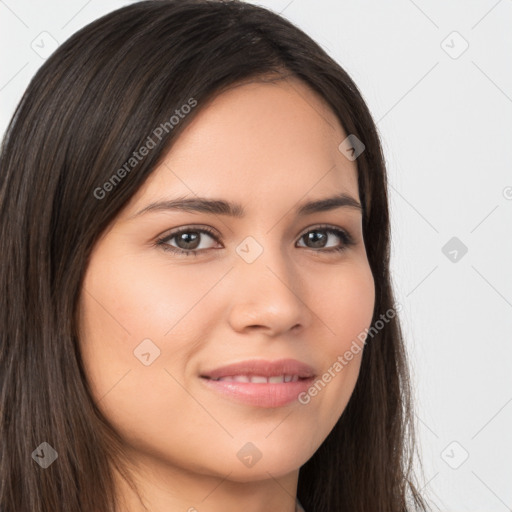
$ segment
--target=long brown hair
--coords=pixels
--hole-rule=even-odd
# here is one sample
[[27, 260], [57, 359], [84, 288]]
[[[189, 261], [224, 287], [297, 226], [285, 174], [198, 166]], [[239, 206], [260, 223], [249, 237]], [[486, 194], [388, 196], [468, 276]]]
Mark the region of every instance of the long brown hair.
[[[86, 26], [61, 45], [34, 76], [17, 108], [3, 140], [0, 161], [0, 226], [1, 254], [0, 285], [0, 512], [104, 512], [116, 510], [112, 467], [124, 472], [122, 442], [99, 411], [88, 389], [78, 347], [77, 306], [85, 268], [94, 243], [148, 177], [182, 131], [212, 97], [240, 81], [289, 74], [301, 79], [326, 100], [348, 134], [353, 134], [365, 144], [365, 151], [357, 158], [359, 191], [364, 208], [363, 233], [376, 290], [374, 321], [395, 306], [389, 271], [389, 225], [386, 171], [376, 127], [358, 89], [346, 72], [300, 29], [273, 12], [241, 1], [175, 0], [149, 0], [123, 7]], [[356, 387], [339, 421], [313, 457], [300, 470], [297, 495], [307, 512], [399, 512], [428, 509], [413, 481], [412, 462], [416, 454], [408, 366], [397, 315], [366, 343]], [[58, 453], [58, 460], [43, 470], [31, 454], [45, 441]], [[125, 164], [158, 127], [163, 127], [155, 147], [129, 169]], [[169, 119], [183, 105], [190, 104], [191, 97], [197, 104], [174, 125]]]

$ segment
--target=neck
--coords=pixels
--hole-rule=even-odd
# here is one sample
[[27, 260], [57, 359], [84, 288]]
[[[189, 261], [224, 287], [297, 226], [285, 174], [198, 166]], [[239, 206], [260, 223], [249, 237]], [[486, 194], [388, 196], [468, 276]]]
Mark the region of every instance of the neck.
[[295, 512], [300, 509], [296, 504], [296, 494], [298, 478], [298, 470], [279, 477], [274, 477], [267, 473], [268, 477], [255, 481], [235, 481], [228, 475], [211, 475], [179, 469], [163, 464], [157, 464], [153, 461], [151, 465], [147, 463], [138, 465], [137, 469], [129, 468], [137, 489], [132, 489], [126, 480], [115, 471], [119, 510], [126, 512], [167, 512], [171, 510], [187, 512], [257, 512], [272, 510], [283, 512]]

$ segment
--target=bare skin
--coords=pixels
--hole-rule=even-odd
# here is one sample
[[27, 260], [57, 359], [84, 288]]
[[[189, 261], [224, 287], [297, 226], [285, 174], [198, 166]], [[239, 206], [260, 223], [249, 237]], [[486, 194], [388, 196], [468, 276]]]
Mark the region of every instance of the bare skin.
[[[201, 376], [206, 370], [245, 360], [291, 358], [309, 364], [320, 378], [371, 322], [375, 296], [373, 280], [362, 235], [361, 210], [346, 206], [300, 216], [294, 212], [299, 204], [343, 193], [359, 201], [356, 162], [349, 161], [337, 148], [347, 136], [333, 112], [304, 83], [292, 78], [272, 84], [248, 83], [233, 88], [215, 98], [187, 127], [165, 158], [95, 246], [86, 273], [80, 304], [80, 344], [88, 380], [102, 413], [121, 435], [131, 459], [142, 501], [119, 479], [118, 491], [121, 509], [128, 512], [151, 511], [239, 512], [294, 511], [299, 468], [314, 454], [343, 413], [359, 376], [361, 351], [306, 404], [296, 400], [279, 407], [262, 407], [237, 401], [208, 387]], [[201, 212], [154, 209], [135, 215], [150, 204], [160, 200], [197, 196], [241, 203], [246, 215], [239, 217]], [[191, 227], [187, 232], [201, 240], [187, 257], [166, 250], [155, 242], [166, 237], [167, 247], [187, 249], [182, 237], [169, 237], [178, 229]], [[159, 348], [161, 354], [146, 366], [133, 353], [145, 338]], [[348, 232], [355, 243], [347, 246], [338, 234], [317, 226], [324, 224]], [[250, 466], [239, 452], [243, 447], [260, 460]], [[317, 245], [303, 235], [311, 233], [326, 241]], [[148, 344], [143, 357], [153, 359], [156, 349]], [[257, 255], [259, 246], [263, 251], [250, 264], [242, 255]], [[196, 232], [209, 227], [215, 235]], [[343, 251], [326, 252], [340, 246]]]

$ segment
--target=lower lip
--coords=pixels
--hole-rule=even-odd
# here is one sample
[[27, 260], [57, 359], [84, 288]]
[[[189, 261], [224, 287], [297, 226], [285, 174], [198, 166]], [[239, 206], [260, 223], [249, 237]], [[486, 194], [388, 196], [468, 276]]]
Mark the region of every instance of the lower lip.
[[294, 382], [270, 383], [251, 383], [227, 381], [221, 381], [205, 378], [200, 378], [209, 388], [234, 400], [243, 403], [258, 407], [274, 408], [284, 406], [296, 400], [299, 394], [305, 392], [312, 384], [314, 377]]

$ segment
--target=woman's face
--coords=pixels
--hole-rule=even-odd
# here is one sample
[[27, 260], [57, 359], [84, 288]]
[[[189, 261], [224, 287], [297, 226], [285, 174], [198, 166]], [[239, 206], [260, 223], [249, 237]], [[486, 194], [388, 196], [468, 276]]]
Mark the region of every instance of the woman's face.
[[[294, 79], [271, 84], [255, 82], [231, 88], [205, 107], [184, 131], [168, 154], [95, 246], [86, 272], [80, 303], [80, 344], [87, 376], [94, 398], [105, 416], [122, 437], [134, 461], [176, 472], [220, 476], [239, 482], [287, 475], [299, 468], [313, 455], [343, 413], [357, 380], [362, 352], [354, 349], [354, 340], [370, 325], [374, 304], [374, 283], [363, 240], [361, 210], [351, 204], [304, 208], [306, 204], [344, 195], [359, 203], [356, 162], [348, 159], [337, 147], [347, 137], [335, 116], [308, 87]], [[165, 204], [178, 199], [194, 201], [185, 208]], [[200, 207], [202, 201], [217, 201], [211, 208]], [[231, 216], [226, 203], [240, 206]], [[227, 369], [222, 367], [244, 362], [248, 364]], [[352, 349], [352, 360], [343, 356]]]

